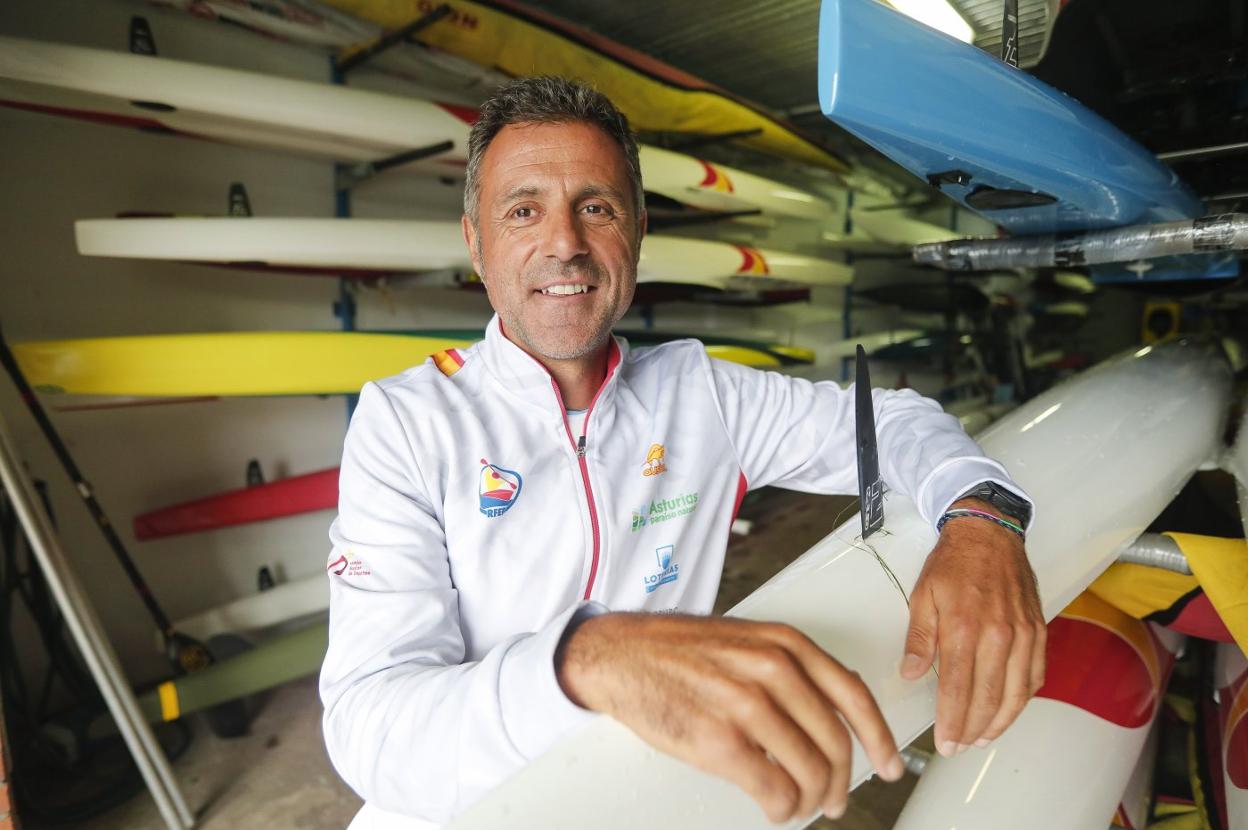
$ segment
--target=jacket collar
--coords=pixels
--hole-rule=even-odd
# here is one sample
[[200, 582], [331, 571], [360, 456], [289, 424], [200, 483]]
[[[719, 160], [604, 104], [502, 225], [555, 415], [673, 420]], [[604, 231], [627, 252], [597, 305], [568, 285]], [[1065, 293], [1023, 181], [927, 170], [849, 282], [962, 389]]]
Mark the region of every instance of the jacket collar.
[[[543, 365], [505, 336], [500, 319], [496, 313], [489, 322], [479, 352], [485, 365], [508, 392], [526, 402], [562, 419], [564, 407], [553, 378]], [[594, 397], [591, 407], [599, 407], [613, 396], [623, 362], [628, 350], [627, 341], [612, 335], [608, 356], [606, 377]]]

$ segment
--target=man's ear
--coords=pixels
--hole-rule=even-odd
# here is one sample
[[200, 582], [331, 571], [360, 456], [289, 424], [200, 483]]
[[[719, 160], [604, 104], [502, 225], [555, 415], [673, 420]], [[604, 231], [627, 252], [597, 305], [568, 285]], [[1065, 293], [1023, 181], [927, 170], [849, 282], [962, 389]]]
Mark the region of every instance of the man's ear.
[[643, 207], [640, 212], [639, 217], [639, 237], [644, 238], [647, 232], [648, 224], [648, 211]]
[[479, 249], [477, 242], [478, 233], [467, 213], [461, 216], [461, 229], [464, 241], [468, 249], [475, 273], [480, 277], [483, 273], [483, 269], [482, 264], [479, 260], [477, 253]]

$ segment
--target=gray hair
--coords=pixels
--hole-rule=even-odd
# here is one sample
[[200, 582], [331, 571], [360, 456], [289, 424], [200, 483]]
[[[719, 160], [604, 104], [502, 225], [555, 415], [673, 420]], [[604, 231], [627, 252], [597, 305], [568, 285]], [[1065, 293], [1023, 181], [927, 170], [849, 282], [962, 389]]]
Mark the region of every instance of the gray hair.
[[464, 211], [473, 225], [477, 226], [480, 190], [480, 165], [488, 146], [504, 127], [512, 124], [585, 122], [598, 126], [620, 146], [624, 154], [638, 212], [644, 207], [644, 203], [638, 147], [626, 118], [605, 95], [588, 86], [557, 76], [535, 76], [510, 81], [499, 87], [481, 106], [478, 119], [470, 131], [464, 194]]

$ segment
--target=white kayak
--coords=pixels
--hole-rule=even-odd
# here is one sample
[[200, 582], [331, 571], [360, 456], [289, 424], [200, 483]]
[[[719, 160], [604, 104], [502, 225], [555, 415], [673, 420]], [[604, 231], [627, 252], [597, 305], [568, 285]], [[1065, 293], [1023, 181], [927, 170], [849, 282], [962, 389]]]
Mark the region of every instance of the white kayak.
[[[406, 151], [451, 142], [451, 148], [408, 166], [433, 173], [461, 175], [467, 156], [467, 137], [477, 111], [468, 107], [171, 59], [0, 36], [0, 105], [168, 132], [349, 162], [376, 162]], [[693, 207], [719, 211], [760, 210], [766, 214], [807, 219], [825, 219], [836, 213], [834, 204], [806, 190], [668, 150], [646, 146], [641, 150], [642, 176], [646, 189]]]
[[1136, 769], [1153, 729], [1174, 658], [1185, 637], [1130, 616], [1086, 592], [1050, 623], [1046, 683], [1007, 731], [986, 748], [972, 748], [952, 758], [933, 757], [895, 824], [894, 830], [997, 830], [1006, 826], [1014, 830], [1104, 830], [1120, 808], [1119, 818], [1132, 830], [1143, 830], [1149, 802]]
[[[185, 261], [221, 264], [262, 264], [268, 267], [370, 269], [385, 271], [416, 271], [452, 268], [466, 270], [473, 268], [458, 222], [402, 220], [292, 218], [282, 219], [221, 217], [217, 218], [174, 217], [80, 220], [74, 224], [78, 250], [83, 255]], [[835, 261], [708, 240], [652, 235], [643, 240], [638, 281], [686, 283], [720, 288], [788, 284], [805, 285], [846, 285], [852, 278], [852, 268]]]
[[[283, 583], [270, 589], [251, 594], [176, 621], [173, 626], [179, 632], [204, 642], [217, 634], [254, 632], [326, 611], [329, 604], [329, 590], [327, 578], [322, 572], [310, 577]], [[156, 632], [156, 647], [163, 649], [163, 634]]]

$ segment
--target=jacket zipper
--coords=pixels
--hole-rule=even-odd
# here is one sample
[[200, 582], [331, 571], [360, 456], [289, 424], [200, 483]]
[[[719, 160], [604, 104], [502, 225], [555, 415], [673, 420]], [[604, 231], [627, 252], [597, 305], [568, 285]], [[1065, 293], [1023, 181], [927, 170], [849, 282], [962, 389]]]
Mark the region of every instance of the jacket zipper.
[[621, 360], [622, 355], [617, 344], [612, 340], [609, 347], [606, 374], [601, 385], [594, 395], [586, 412], [579, 441], [573, 438], [561, 392], [553, 376], [550, 379], [563, 420], [567, 436], [578, 461], [583, 483], [590, 517], [592, 533], [592, 551], [590, 571], [583, 598], [588, 600], [592, 592], [599, 567], [601, 540], [599, 520], [586, 460], [586, 438], [589, 420], [597, 400], [606, 387]]
[[573, 438], [560, 391], [553, 377], [551, 382], [563, 414], [565, 431], [576, 456], [580, 470], [589, 512], [592, 532], [592, 555], [589, 575], [583, 599], [589, 600], [594, 585], [599, 566], [601, 541], [599, 521], [586, 458], [586, 450], [588, 423], [597, 399], [597, 394], [586, 411], [581, 435], [578, 440]]

